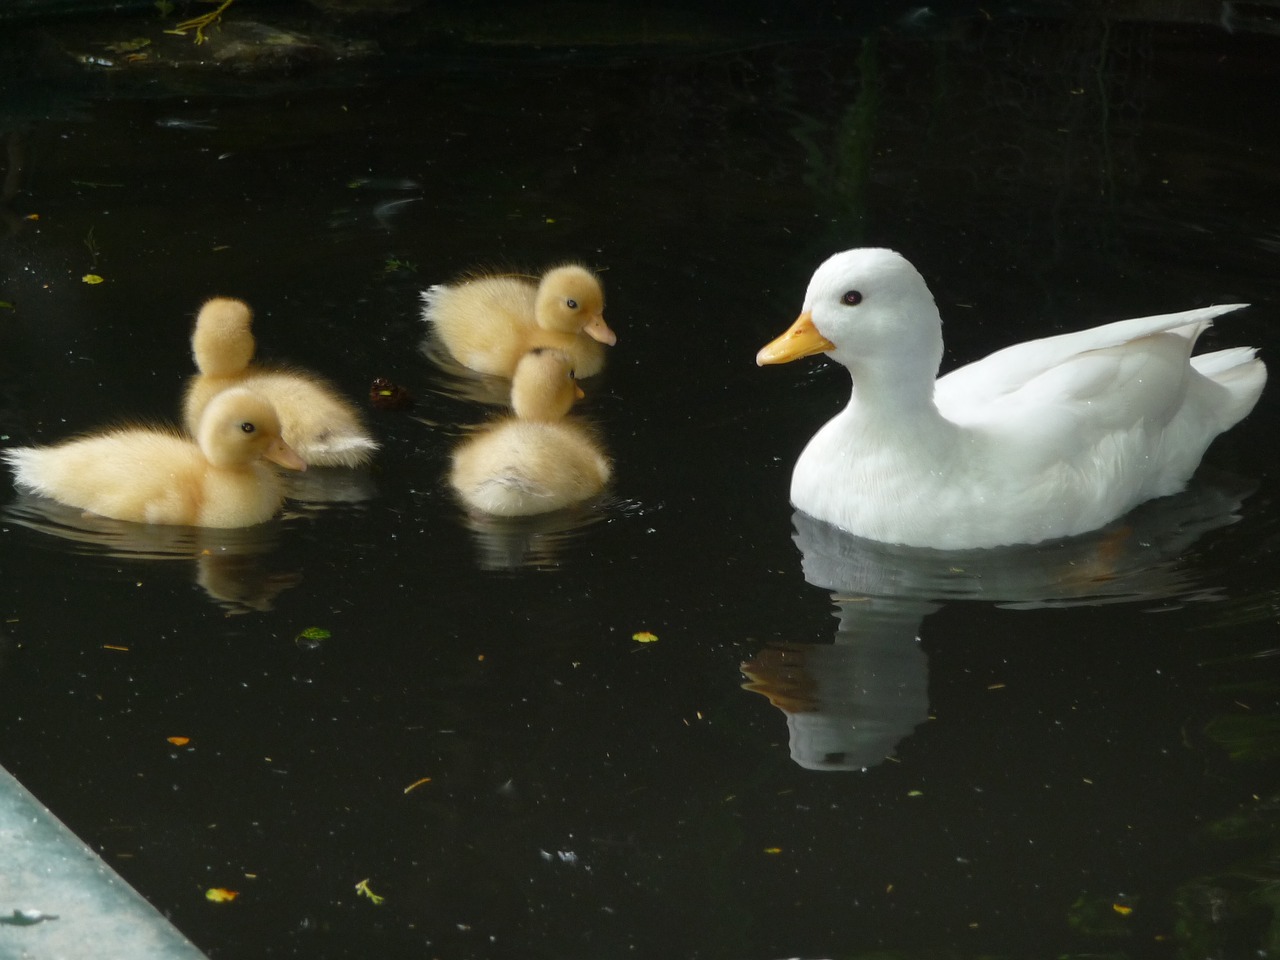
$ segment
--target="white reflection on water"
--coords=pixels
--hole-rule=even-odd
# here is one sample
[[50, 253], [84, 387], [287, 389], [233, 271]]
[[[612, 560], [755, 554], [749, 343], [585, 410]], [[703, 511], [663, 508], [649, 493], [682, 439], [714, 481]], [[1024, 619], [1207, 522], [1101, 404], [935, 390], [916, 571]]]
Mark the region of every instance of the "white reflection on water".
[[303, 580], [300, 571], [272, 571], [264, 561], [279, 547], [281, 528], [279, 520], [244, 528], [222, 529], [134, 523], [94, 515], [33, 494], [23, 494], [4, 508], [3, 517], [16, 525], [57, 538], [57, 542], [69, 553], [141, 561], [175, 561], [191, 563], [194, 582], [217, 604], [232, 613], [270, 610], [275, 597]]
[[832, 644], [795, 643], [770, 646], [740, 668], [749, 681], [743, 688], [764, 695], [787, 716], [792, 760], [809, 770], [863, 770], [882, 762], [928, 715], [928, 662], [919, 642], [922, 619], [951, 600], [982, 600], [1005, 609], [1023, 610], [1117, 603], [1184, 602], [1218, 599], [1216, 589], [1199, 584], [1196, 572], [1183, 563], [1184, 554], [1200, 536], [1239, 520], [1238, 510], [1255, 485], [1230, 476], [1201, 474], [1183, 494], [1148, 502], [1120, 520], [1094, 533], [1037, 545], [965, 551], [944, 551], [894, 546], [858, 538], [797, 512], [793, 519], [805, 580], [831, 592], [839, 623]]

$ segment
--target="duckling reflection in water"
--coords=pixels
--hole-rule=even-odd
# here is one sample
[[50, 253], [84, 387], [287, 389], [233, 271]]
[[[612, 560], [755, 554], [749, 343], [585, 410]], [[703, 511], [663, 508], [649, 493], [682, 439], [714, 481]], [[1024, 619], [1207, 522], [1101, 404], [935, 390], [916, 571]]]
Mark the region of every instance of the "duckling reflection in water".
[[565, 418], [574, 403], [583, 395], [575, 380], [572, 359], [560, 349], [540, 348], [528, 352], [517, 365], [512, 384], [512, 415], [482, 429], [479, 434], [464, 441], [454, 452], [450, 482], [464, 504], [478, 512], [500, 516], [530, 516], [559, 510], [599, 495], [611, 477], [611, 464], [586, 424]]
[[604, 321], [604, 293], [598, 276], [579, 264], [568, 264], [547, 271], [536, 284], [525, 276], [492, 274], [480, 275], [453, 283], [433, 286], [422, 293], [424, 321], [430, 324], [450, 355], [466, 367], [477, 372], [512, 378], [522, 357], [533, 348], [552, 347], [568, 354], [579, 378], [591, 377], [604, 368], [605, 346], [615, 345], [617, 337]]
[[195, 442], [171, 429], [152, 427], [126, 427], [110, 429], [52, 446], [13, 448], [0, 454], [14, 469], [16, 484], [62, 503], [106, 517], [141, 523], [223, 528], [248, 527], [270, 520], [279, 510], [284, 498], [283, 481], [264, 459], [297, 471], [307, 466], [281, 437], [279, 420], [271, 403], [249, 389], [233, 389], [214, 397], [200, 418]]
[[[214, 528], [132, 523], [92, 514], [37, 495], [24, 493], [4, 507], [0, 514], [7, 523], [47, 536], [56, 549], [76, 556], [108, 558], [102, 575], [135, 584], [142, 566], [158, 563], [170, 570], [175, 562], [191, 570], [195, 583], [218, 605], [229, 614], [270, 611], [277, 596], [302, 582], [301, 572], [282, 568], [269, 560], [280, 546], [281, 522], [273, 521], [248, 527]], [[148, 582], [158, 579], [154, 574], [145, 577]]]
[[191, 339], [193, 355], [200, 374], [190, 380], [184, 401], [185, 425], [193, 432], [212, 397], [233, 386], [247, 386], [266, 397], [275, 406], [281, 422], [284, 439], [309, 465], [357, 467], [369, 461], [378, 444], [370, 437], [356, 408], [341, 396], [331, 384], [315, 374], [296, 368], [252, 364], [256, 345], [251, 329], [254, 314], [242, 300], [215, 296], [200, 308]]

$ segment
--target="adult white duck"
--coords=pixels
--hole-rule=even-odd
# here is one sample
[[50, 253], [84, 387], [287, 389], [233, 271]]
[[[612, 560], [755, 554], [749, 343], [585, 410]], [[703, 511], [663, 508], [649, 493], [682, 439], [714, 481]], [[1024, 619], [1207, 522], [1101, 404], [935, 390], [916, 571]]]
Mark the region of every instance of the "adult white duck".
[[937, 378], [943, 351], [940, 315], [924, 280], [906, 259], [891, 250], [867, 248], [839, 252], [820, 265], [808, 285], [802, 312], [791, 328], [758, 352], [757, 364], [781, 363], [825, 351], [850, 371], [854, 385], [850, 403], [811, 438], [794, 467], [790, 499], [799, 510], [863, 538], [917, 547], [964, 549], [1043, 541], [1097, 529], [1147, 500], [1183, 489], [1212, 440], [1251, 412], [1267, 379], [1254, 347], [1235, 347], [1191, 357], [1194, 342], [1216, 317], [1247, 305], [1229, 304], [1112, 323], [1077, 332], [1020, 343]]

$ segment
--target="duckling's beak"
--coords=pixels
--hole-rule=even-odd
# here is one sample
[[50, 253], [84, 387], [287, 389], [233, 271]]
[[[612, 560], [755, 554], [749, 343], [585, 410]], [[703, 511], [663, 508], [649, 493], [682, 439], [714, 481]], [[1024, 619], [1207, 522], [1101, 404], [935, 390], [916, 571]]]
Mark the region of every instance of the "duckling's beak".
[[307, 464], [291, 447], [287, 445], [281, 437], [277, 437], [263, 454], [264, 458], [282, 467], [293, 470], [303, 471], [307, 470]]
[[757, 365], [783, 363], [834, 349], [834, 344], [820, 333], [814, 324], [811, 312], [805, 310], [796, 320], [788, 330], [759, 350], [756, 357]]
[[602, 313], [597, 313], [584, 325], [583, 331], [598, 342], [612, 346], [618, 341], [616, 335], [606, 323]]
[[581, 400], [585, 398], [585, 393], [579, 385], [575, 381], [574, 387], [575, 393], [575, 397], [577, 400]]

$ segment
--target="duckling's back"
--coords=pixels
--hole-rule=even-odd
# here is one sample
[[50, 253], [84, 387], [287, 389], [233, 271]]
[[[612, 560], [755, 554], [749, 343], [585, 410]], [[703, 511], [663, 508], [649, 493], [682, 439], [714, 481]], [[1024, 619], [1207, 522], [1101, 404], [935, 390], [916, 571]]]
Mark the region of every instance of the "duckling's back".
[[16, 483], [35, 492], [101, 516], [137, 522], [197, 525], [202, 498], [200, 482], [206, 464], [194, 444], [168, 432], [128, 428], [122, 428], [50, 447], [22, 448], [7, 451], [5, 457], [14, 467]]
[[497, 516], [529, 516], [558, 510], [598, 495], [610, 479], [611, 465], [585, 427], [573, 422], [530, 422], [510, 418], [460, 446], [455, 454], [450, 481], [463, 501], [472, 508]]
[[449, 285], [436, 285], [423, 292], [423, 318], [434, 327], [448, 351], [463, 365], [478, 372], [509, 377], [536, 326], [534, 310], [537, 288], [530, 280], [513, 276], [487, 276]]

